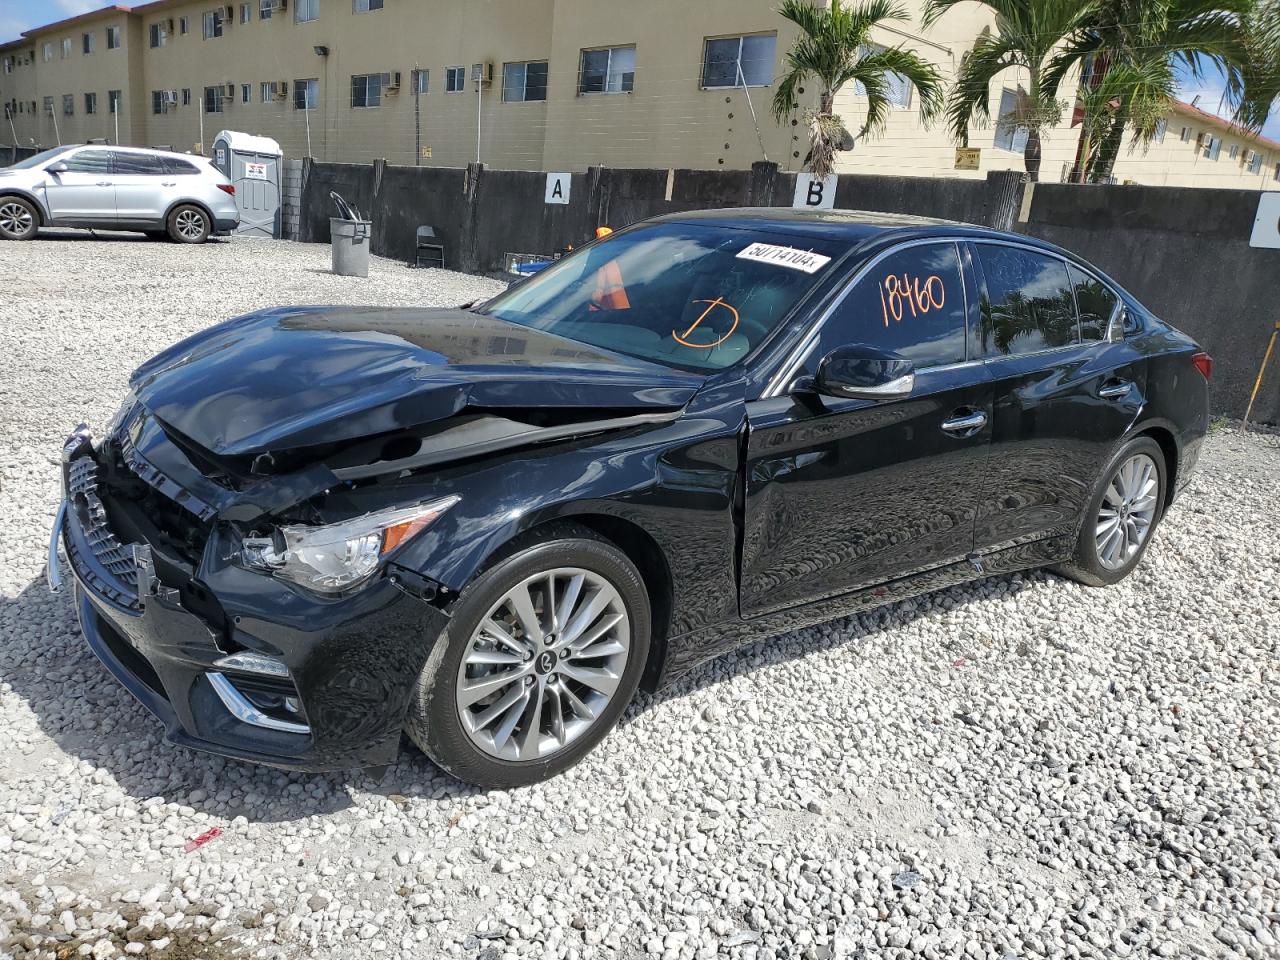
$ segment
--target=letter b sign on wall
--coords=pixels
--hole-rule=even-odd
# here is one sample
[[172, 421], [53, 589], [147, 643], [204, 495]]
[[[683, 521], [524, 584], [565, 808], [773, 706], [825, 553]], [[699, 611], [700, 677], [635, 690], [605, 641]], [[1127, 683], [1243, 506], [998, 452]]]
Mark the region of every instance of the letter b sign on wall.
[[819, 178], [809, 173], [802, 173], [797, 175], [796, 185], [793, 200], [793, 208], [830, 210], [834, 208], [838, 176], [834, 174]]

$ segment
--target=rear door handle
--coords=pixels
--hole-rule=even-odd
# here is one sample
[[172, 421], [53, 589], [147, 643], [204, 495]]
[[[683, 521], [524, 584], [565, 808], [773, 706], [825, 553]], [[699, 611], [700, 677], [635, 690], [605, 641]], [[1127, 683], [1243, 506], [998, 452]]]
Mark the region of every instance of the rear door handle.
[[985, 426], [988, 419], [986, 414], [981, 411], [975, 411], [971, 413], [950, 418], [941, 424], [941, 429], [947, 432], [959, 434], [975, 432]]
[[167, 187], [172, 187], [177, 184], [174, 182], [162, 182], [160, 186]]
[[1126, 381], [1120, 382], [1113, 382], [1099, 389], [1098, 394], [1099, 398], [1111, 399], [1118, 398], [1127, 395], [1130, 391], [1132, 387], [1132, 382]]
[[113, 186], [112, 182], [97, 182], [96, 185], [100, 187], [104, 187]]

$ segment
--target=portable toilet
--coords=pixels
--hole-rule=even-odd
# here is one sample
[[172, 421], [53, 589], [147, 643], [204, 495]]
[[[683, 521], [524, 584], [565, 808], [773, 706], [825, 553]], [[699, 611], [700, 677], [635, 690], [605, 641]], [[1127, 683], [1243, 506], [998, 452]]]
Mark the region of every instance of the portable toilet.
[[281, 234], [281, 180], [282, 152], [278, 143], [270, 138], [233, 131], [221, 131], [213, 141], [213, 164], [231, 179], [236, 189], [236, 199], [240, 217], [237, 234], [254, 237], [279, 238]]

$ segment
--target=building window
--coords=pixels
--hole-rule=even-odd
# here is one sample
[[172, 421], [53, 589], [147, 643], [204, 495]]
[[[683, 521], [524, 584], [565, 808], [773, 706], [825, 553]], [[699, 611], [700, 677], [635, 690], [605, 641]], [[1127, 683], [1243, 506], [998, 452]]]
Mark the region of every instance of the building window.
[[72, 51], [72, 43], [71, 38], [63, 38], [61, 41], [61, 58], [66, 59], [70, 58]]
[[212, 11], [208, 11], [203, 14], [203, 37], [205, 40], [222, 37], [224, 24], [223, 17], [223, 11], [219, 9]]
[[582, 50], [578, 94], [599, 93], [617, 93], [632, 92], [634, 87], [635, 56], [636, 50], [635, 45]]
[[1274, 181], [1280, 182], [1280, 163], [1277, 162], [1273, 178]]
[[259, 96], [260, 102], [265, 103], [269, 102], [274, 97], [273, 83], [269, 82], [260, 82], [259, 87]]
[[266, 20], [272, 18], [274, 10], [274, 0], [260, 0], [259, 16], [260, 20]]
[[1262, 166], [1262, 155], [1256, 151], [1249, 151], [1246, 160], [1248, 173], [1253, 174], [1257, 174], [1261, 172]]
[[165, 22], [152, 23], [149, 27], [149, 44], [150, 48], [159, 48], [165, 46], [167, 42], [167, 28]]
[[106, 28], [107, 46], [108, 49], [118, 49], [121, 45], [121, 28], [117, 26], [110, 26]]
[[1014, 119], [1017, 114], [1020, 97], [1019, 91], [1006, 88], [1002, 90], [994, 143], [995, 148], [1018, 154], [1024, 153], [1029, 134], [1028, 127], [1017, 125]]
[[707, 38], [704, 43], [702, 82], [703, 88], [728, 88], [741, 86], [761, 86], [770, 84], [773, 80], [774, 63], [776, 43], [776, 33], [719, 38]]
[[221, 85], [204, 87], [204, 113], [222, 113], [223, 111], [225, 88]]
[[53, 46], [52, 42], [45, 42], [42, 46], [42, 58], [44, 62], [48, 62], [52, 60], [53, 56]]
[[241, 83], [241, 102], [245, 104], [252, 103], [252, 85], [248, 83]]
[[92, 115], [97, 113], [97, 96], [95, 92], [84, 93], [84, 113], [87, 115]]
[[109, 90], [108, 95], [109, 113], [114, 115], [120, 112], [120, 107], [122, 90]]
[[[884, 93], [889, 102], [898, 108], [909, 108], [912, 100], [912, 87], [909, 79], [902, 75], [894, 72], [886, 72]], [[885, 50], [884, 46], [872, 44], [862, 48], [861, 55], [865, 56]], [[855, 82], [855, 94], [866, 97], [866, 90], [863, 84]]]
[[252, 22], [253, 16], [253, 11], [252, 4], [248, 2], [243, 2], [240, 4], [239, 21], [242, 24], [247, 24]]
[[353, 0], [353, 13], [360, 13], [383, 9], [383, 0]]
[[45, 115], [52, 117], [54, 114], [54, 100], [53, 96], [44, 96], [42, 99], [42, 104]]
[[62, 111], [65, 116], [74, 116], [74, 96], [71, 94], [64, 94], [62, 97]]
[[353, 75], [351, 79], [351, 107], [356, 108], [374, 108], [380, 106], [382, 87], [389, 85], [390, 77], [386, 72], [381, 74]]
[[93, 33], [84, 33], [82, 36], [82, 53], [86, 55], [94, 53], [95, 38]]
[[414, 69], [411, 74], [412, 89], [415, 94], [427, 94], [429, 90], [429, 70], [425, 69]]
[[462, 66], [451, 66], [446, 69], [446, 92], [459, 92], [463, 91], [465, 86], [466, 68]]
[[1202, 151], [1202, 156], [1212, 161], [1216, 161], [1219, 158], [1222, 142], [1220, 138], [1212, 135], [1206, 135], [1204, 141]]
[[546, 101], [548, 66], [547, 61], [504, 63], [502, 98], [504, 102]]
[[1182, 126], [1180, 134], [1180, 141], [1184, 143], [1189, 142], [1191, 138], [1191, 128], [1188, 126]]
[[1234, 160], [1238, 157], [1240, 148], [1238, 144], [1233, 144], [1229, 149], [1229, 159]]
[[316, 110], [318, 103], [318, 79], [302, 79], [294, 81], [294, 109], [309, 110]]
[[186, 35], [189, 31], [189, 19], [186, 15], [179, 18], [179, 31], [180, 35]]
[[181, 101], [183, 106], [191, 106], [191, 88], [183, 88], [181, 92]]
[[10, 75], [13, 71], [13, 57], [3, 57], [3, 72]]
[[319, 13], [319, 0], [296, 0], [295, 9], [295, 22], [300, 23], [314, 21], [318, 19]]
[[1153, 142], [1158, 143], [1163, 143], [1167, 129], [1167, 119], [1161, 119], [1156, 122], [1153, 134]]

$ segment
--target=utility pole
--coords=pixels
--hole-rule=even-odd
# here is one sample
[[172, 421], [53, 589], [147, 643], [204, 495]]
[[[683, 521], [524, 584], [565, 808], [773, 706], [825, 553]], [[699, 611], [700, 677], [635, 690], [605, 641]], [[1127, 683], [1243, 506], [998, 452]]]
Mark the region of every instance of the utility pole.
[[414, 88], [415, 147], [415, 166], [421, 166], [421, 122], [420, 111], [421, 77], [420, 69], [416, 67], [411, 75]]

